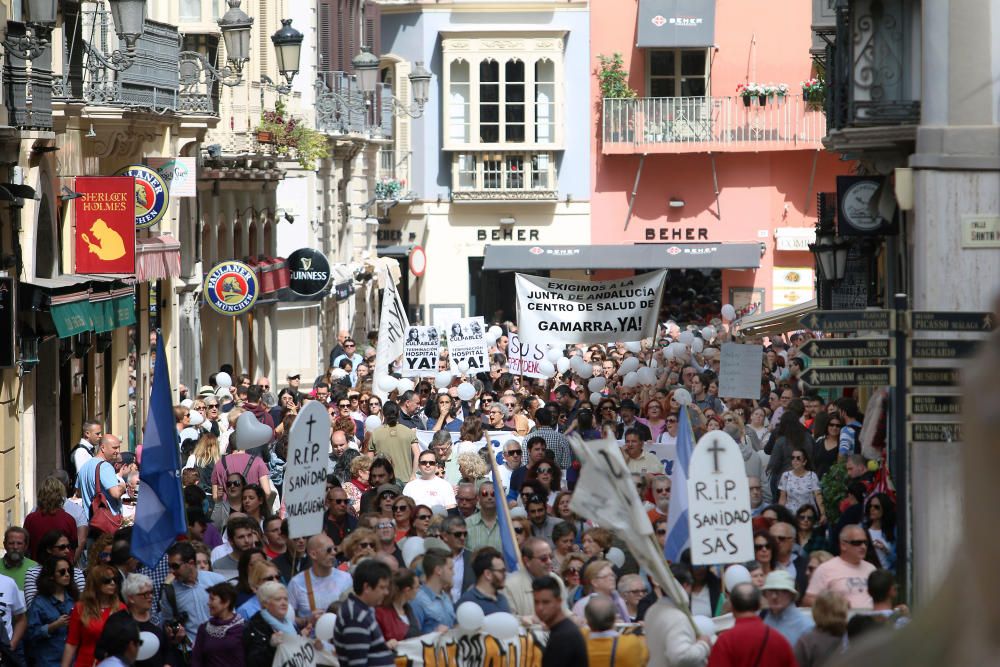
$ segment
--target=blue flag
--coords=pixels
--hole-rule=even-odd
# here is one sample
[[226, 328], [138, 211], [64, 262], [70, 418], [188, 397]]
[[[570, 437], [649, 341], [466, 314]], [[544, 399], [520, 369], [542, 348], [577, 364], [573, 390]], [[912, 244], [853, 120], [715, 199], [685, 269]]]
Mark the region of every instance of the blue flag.
[[133, 556], [150, 568], [154, 568], [177, 537], [188, 532], [180, 479], [180, 464], [172, 397], [166, 356], [161, 335], [158, 336], [151, 394], [144, 433], [140, 472], [140, 483], [131, 546]]
[[692, 427], [686, 406], [681, 406], [679, 413], [679, 426], [676, 441], [676, 461], [671, 474], [671, 494], [667, 527], [667, 538], [664, 549], [665, 557], [672, 563], [680, 561], [681, 553], [689, 546], [690, 532], [688, 518], [687, 476], [694, 445], [694, 437]]
[[511, 573], [521, 569], [520, 551], [514, 533], [507, 502], [502, 485], [496, 456], [490, 456], [497, 510], [497, 523], [500, 534], [502, 548], [501, 550], [508, 572]]

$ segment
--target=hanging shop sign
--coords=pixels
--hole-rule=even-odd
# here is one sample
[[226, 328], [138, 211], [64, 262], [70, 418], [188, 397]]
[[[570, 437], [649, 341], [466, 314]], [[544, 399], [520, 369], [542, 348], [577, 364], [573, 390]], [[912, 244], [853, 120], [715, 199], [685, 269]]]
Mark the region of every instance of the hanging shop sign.
[[75, 274], [131, 274], [135, 272], [136, 250], [136, 179], [130, 176], [112, 177], [77, 177], [74, 184], [75, 190], [82, 195], [75, 200]]
[[287, 264], [290, 279], [289, 288], [293, 293], [306, 297], [318, 295], [325, 291], [330, 281], [330, 265], [326, 256], [320, 251], [310, 248], [301, 248], [290, 254], [287, 260]]
[[219, 314], [234, 316], [242, 314], [250, 310], [256, 301], [260, 292], [259, 280], [255, 271], [248, 265], [238, 261], [227, 261], [214, 266], [206, 277], [203, 288], [204, 297], [209, 306]]
[[135, 178], [134, 192], [135, 224], [136, 228], [143, 229], [149, 228], [159, 222], [166, 213], [169, 202], [170, 194], [166, 181], [155, 169], [142, 165], [130, 165], [119, 170], [115, 175], [126, 176], [131, 176]]
[[837, 176], [837, 193], [839, 233], [843, 236], [866, 236], [889, 235], [898, 233], [898, 217], [896, 203], [891, 192], [885, 188], [885, 176]]
[[189, 198], [196, 197], [197, 177], [197, 166], [195, 157], [151, 157], [146, 159], [147, 164], [155, 170], [165, 181], [168, 185], [170, 197]]

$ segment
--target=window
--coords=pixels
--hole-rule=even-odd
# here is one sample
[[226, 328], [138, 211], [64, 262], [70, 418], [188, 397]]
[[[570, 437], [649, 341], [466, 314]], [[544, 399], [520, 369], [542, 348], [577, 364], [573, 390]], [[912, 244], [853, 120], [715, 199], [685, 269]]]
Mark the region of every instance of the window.
[[180, 0], [179, 15], [179, 20], [183, 22], [187, 21], [196, 22], [201, 21], [201, 0]]
[[648, 84], [649, 97], [703, 97], [709, 95], [709, 77], [710, 63], [707, 49], [657, 49], [649, 51]]
[[[500, 148], [511, 145], [518, 150], [550, 150], [558, 148], [562, 140], [561, 105], [561, 84], [565, 33], [546, 31], [499, 37], [483, 33], [472, 35], [447, 35], [443, 41], [444, 81], [443, 119], [446, 150], [475, 150], [477, 146]], [[514, 165], [500, 159], [501, 164], [489, 165], [488, 171], [504, 182]], [[477, 165], [481, 175], [485, 167], [481, 160]]]
[[456, 153], [453, 162], [453, 181], [456, 185], [453, 194], [456, 199], [489, 199], [507, 193], [514, 198], [537, 199], [555, 198], [555, 166], [551, 154], [547, 152], [532, 153]]

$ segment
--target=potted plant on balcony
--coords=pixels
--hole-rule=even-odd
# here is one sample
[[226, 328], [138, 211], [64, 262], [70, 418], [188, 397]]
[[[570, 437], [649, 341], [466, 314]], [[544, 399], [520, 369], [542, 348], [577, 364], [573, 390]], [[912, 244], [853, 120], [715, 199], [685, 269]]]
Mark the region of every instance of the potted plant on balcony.
[[765, 106], [767, 97], [766, 87], [754, 82], [750, 82], [743, 84], [738, 84], [736, 91], [738, 96], [742, 98], [745, 107], [750, 107], [753, 99], [757, 99], [760, 106]]
[[402, 191], [405, 186], [405, 181], [397, 180], [393, 178], [383, 178], [375, 183], [375, 199], [381, 201], [391, 201], [398, 200]]
[[255, 132], [258, 143], [273, 145], [279, 155], [293, 157], [303, 169], [312, 170], [316, 168], [316, 161], [330, 156], [326, 134], [307, 126], [301, 119], [287, 115], [285, 106], [279, 98], [273, 111], [264, 111]]
[[788, 84], [782, 83], [777, 84], [769, 84], [766, 86], [768, 97], [773, 97], [778, 105], [779, 106], [783, 105], [790, 89]]
[[[631, 100], [637, 98], [637, 92], [628, 85], [628, 73], [624, 66], [623, 56], [618, 51], [609, 56], [598, 55], [599, 65], [597, 73], [599, 80], [602, 100]], [[619, 114], [615, 113], [612, 118], [611, 141], [632, 141], [629, 120], [631, 113]], [[625, 105], [624, 101], [619, 103]]]
[[821, 110], [825, 100], [825, 83], [822, 78], [810, 78], [809, 80], [801, 83], [803, 98], [805, 99], [807, 108], [811, 110]]

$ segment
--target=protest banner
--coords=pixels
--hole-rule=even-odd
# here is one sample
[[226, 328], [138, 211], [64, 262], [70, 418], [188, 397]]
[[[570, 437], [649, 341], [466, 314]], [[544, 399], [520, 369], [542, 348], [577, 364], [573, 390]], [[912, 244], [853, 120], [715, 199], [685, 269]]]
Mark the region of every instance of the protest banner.
[[[468, 445], [470, 451], [474, 450], [476, 452], [489, 442], [498, 465], [504, 465], [505, 461], [503, 454], [503, 445], [510, 440], [514, 440], [523, 445], [524, 437], [510, 431], [487, 431], [485, 439], [475, 443], [463, 442], [463, 445]], [[422, 452], [427, 450], [435, 432], [427, 430], [416, 430], [416, 436]], [[453, 444], [458, 443], [460, 434], [452, 431], [451, 436]], [[455, 455], [462, 452], [456, 450]]]
[[326, 650], [317, 649], [312, 640], [303, 637], [286, 633], [276, 648], [275, 657], [272, 663], [272, 667], [293, 667], [336, 666], [340, 663], [335, 656]]
[[306, 404], [295, 419], [289, 432], [288, 459], [286, 464], [283, 490], [288, 522], [290, 538], [316, 535], [322, 531], [325, 508], [326, 479], [330, 448], [331, 426], [329, 414], [320, 402], [313, 401]]
[[404, 347], [403, 365], [400, 374], [405, 377], [425, 377], [434, 376], [438, 371], [438, 362], [440, 350], [440, 343], [439, 328], [432, 326], [410, 326], [406, 331]]
[[550, 344], [603, 343], [614, 340], [633, 341], [656, 335], [657, 315], [666, 272], [660, 270], [620, 279], [596, 282], [559, 279], [520, 274], [515, 277], [519, 331], [523, 338], [530, 341], [545, 341]]
[[404, 352], [404, 334], [410, 326], [404, 305], [390, 273], [386, 271], [378, 338], [376, 346], [376, 359], [375, 366], [372, 372], [374, 380], [372, 390], [384, 403], [387, 399], [389, 394], [382, 388], [381, 380], [389, 374], [389, 368]]
[[542, 647], [531, 631], [522, 629], [518, 636], [508, 639], [502, 639], [480, 632], [470, 633], [457, 628], [444, 633], [431, 633], [399, 642], [396, 647], [396, 667], [489, 667], [502, 665], [506, 667], [541, 667]]
[[548, 346], [525, 342], [516, 332], [510, 332], [508, 350], [508, 370], [511, 374], [537, 378], [546, 378], [547, 376], [539, 372], [539, 363], [544, 360]]
[[663, 464], [666, 476], [671, 476], [676, 457], [676, 444], [672, 443], [651, 443], [644, 446], [644, 451], [650, 453]]
[[719, 387], [719, 395], [729, 398], [759, 399], [761, 390], [761, 372], [763, 360], [763, 347], [759, 344], [724, 343], [721, 348]]
[[754, 558], [749, 489], [743, 458], [736, 442], [725, 431], [711, 431], [701, 438], [693, 452], [689, 467], [687, 484], [691, 556], [693, 565], [709, 565], [746, 562]]
[[480, 372], [489, 370], [488, 359], [488, 347], [485, 336], [486, 330], [485, 322], [482, 316], [463, 318], [453, 322], [448, 328], [448, 350], [452, 374], [459, 374], [459, 364], [464, 363], [468, 365], [467, 373], [471, 375]]

